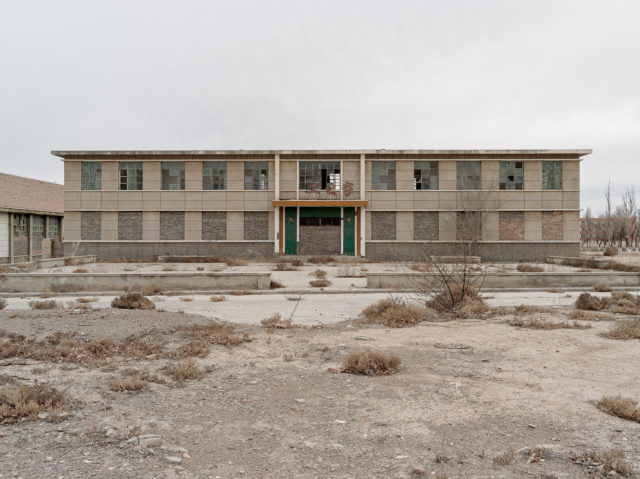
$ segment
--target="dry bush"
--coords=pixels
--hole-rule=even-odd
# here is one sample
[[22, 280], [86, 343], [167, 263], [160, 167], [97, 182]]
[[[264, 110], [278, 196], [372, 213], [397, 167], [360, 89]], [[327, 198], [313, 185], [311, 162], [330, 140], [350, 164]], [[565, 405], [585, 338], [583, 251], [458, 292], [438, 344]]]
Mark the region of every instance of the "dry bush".
[[374, 323], [379, 323], [389, 327], [397, 328], [417, 324], [424, 320], [426, 316], [426, 312], [425, 308], [415, 305], [409, 305], [395, 298], [381, 300], [365, 308], [361, 313], [365, 322]]
[[539, 266], [535, 266], [527, 264], [519, 264], [517, 267], [517, 271], [522, 272], [544, 272], [544, 268], [543, 268]]
[[344, 358], [341, 371], [345, 373], [368, 375], [384, 375], [394, 373], [401, 364], [401, 360], [398, 356], [391, 354], [381, 353], [373, 351], [362, 351], [364, 352], [351, 353]]
[[205, 269], [206, 268], [200, 266], [195, 269], [198, 271], [204, 271]]
[[611, 330], [603, 335], [607, 337], [613, 339], [625, 340], [632, 339], [640, 339], [640, 319], [624, 319], [626, 320], [621, 320], [616, 323]]
[[554, 312], [551, 309], [532, 305], [528, 305], [522, 304], [518, 306], [513, 310], [517, 313], [550, 313]]
[[113, 299], [111, 306], [112, 308], [127, 309], [131, 309], [148, 310], [155, 309], [155, 304], [150, 300], [144, 296], [140, 293], [136, 292], [129, 292], [131, 293], [126, 293]]
[[272, 279], [271, 278], [270, 285], [270, 289], [278, 289], [286, 287], [281, 283], [276, 280]]
[[591, 468], [597, 468], [601, 470], [603, 475], [614, 475], [618, 474], [624, 477], [630, 476], [633, 472], [631, 466], [625, 459], [625, 455], [623, 451], [619, 449], [612, 449], [601, 453], [593, 451], [586, 451], [581, 453], [571, 452], [570, 459], [574, 462]]
[[317, 287], [322, 288], [330, 286], [332, 282], [326, 279], [317, 279], [319, 280], [315, 280], [309, 281], [309, 285], [313, 287]]
[[513, 449], [509, 449], [503, 453], [493, 457], [492, 461], [494, 465], [508, 465], [512, 463], [516, 457], [516, 453]]
[[67, 404], [68, 400], [64, 394], [52, 387], [45, 384], [37, 383], [33, 386], [29, 385], [21, 385], [10, 378], [3, 376], [0, 381], [3, 385], [0, 389], [0, 423], [7, 424], [15, 423], [23, 418], [35, 420], [38, 419], [38, 414], [46, 413], [51, 416], [57, 415], [62, 408]]
[[113, 391], [121, 392], [128, 391], [139, 391], [147, 388], [147, 383], [140, 376], [136, 375], [132, 375], [125, 378], [113, 378], [108, 381], [108, 387]]
[[251, 342], [252, 340], [248, 335], [244, 334], [240, 335], [235, 333], [235, 328], [231, 325], [213, 321], [203, 325], [189, 325], [179, 328], [186, 333], [189, 338], [199, 341], [207, 341], [212, 344], [237, 346], [245, 342]]
[[194, 298], [192, 297], [180, 297], [180, 300], [184, 302], [190, 302], [194, 300]]
[[551, 330], [552, 329], [588, 329], [592, 326], [588, 324], [583, 325], [575, 321], [571, 322], [554, 322], [544, 319], [532, 319], [518, 318], [507, 323], [512, 326], [533, 329]]
[[322, 265], [330, 263], [335, 261], [334, 257], [328, 256], [314, 256], [309, 258], [308, 258], [307, 262], [309, 263], [316, 264], [322, 264]]
[[164, 368], [164, 373], [177, 382], [184, 382], [185, 380], [196, 379], [200, 379], [206, 374], [205, 370], [199, 368], [194, 359], [188, 359], [169, 365]]
[[539, 446], [535, 446], [537, 447], [527, 448], [521, 452], [527, 459], [527, 463], [537, 463], [545, 459], [548, 451], [547, 447]]
[[326, 278], [327, 274], [328, 273], [324, 270], [320, 269], [316, 269], [316, 270], [308, 274], [311, 276], [315, 276], [315, 277], [320, 279], [322, 278]]
[[171, 272], [175, 271], [175, 268], [170, 266], [167, 266], [162, 269], [163, 272]]
[[227, 264], [229, 267], [236, 266], [247, 266], [248, 264], [249, 263], [245, 260], [240, 258], [235, 258], [231, 257], [233, 258], [226, 258], [223, 262]]
[[30, 309], [41, 310], [45, 310], [56, 309], [61, 305], [57, 301], [53, 300], [33, 300], [29, 302]]
[[592, 295], [588, 293], [582, 293], [575, 302], [575, 306], [577, 309], [599, 311], [608, 308], [611, 304], [613, 300], [609, 297], [604, 297], [600, 298]]
[[179, 347], [179, 348], [169, 355], [174, 358], [182, 358], [199, 357], [204, 358], [209, 355], [210, 351], [209, 343], [204, 340], [193, 340], [187, 344]]
[[45, 288], [45, 291], [43, 295], [43, 298], [49, 298], [53, 297], [53, 294], [49, 288]]
[[88, 273], [88, 270], [84, 268], [77, 268], [72, 272], [75, 273]]
[[0, 274], [9, 273], [10, 271], [9, 267], [8, 267], [4, 265], [0, 265]]
[[296, 267], [300, 267], [305, 265], [304, 261], [300, 259], [293, 259], [292, 261], [291, 259], [291, 264]]
[[6, 308], [8, 304], [7, 300], [3, 298], [0, 298], [0, 310], [2, 310]]
[[619, 396], [621, 395], [613, 396], [605, 396], [598, 400], [595, 404], [597, 408], [611, 415], [630, 420], [640, 422], [640, 409], [638, 406], [638, 402], [630, 398]]
[[611, 316], [604, 314], [590, 311], [578, 310], [574, 310], [569, 313], [569, 317], [576, 320], [595, 321], [609, 319], [611, 319]]
[[640, 266], [629, 265], [627, 264], [621, 263], [614, 261], [609, 261], [606, 266], [601, 269], [606, 269], [618, 271], [623, 272], [640, 272]]
[[163, 294], [163, 290], [160, 286], [156, 284], [152, 284], [152, 285], [146, 287], [142, 289], [142, 294], [146, 296], [161, 295]]
[[509, 308], [500, 306], [501, 307], [494, 307], [490, 309], [490, 313], [493, 315], [499, 316], [503, 316], [509, 314], [510, 312]]
[[75, 300], [78, 303], [89, 303], [98, 301], [98, 298], [94, 297], [80, 297]]
[[137, 376], [143, 381], [147, 382], [147, 383], [151, 382], [159, 384], [166, 384], [166, 380], [155, 373], [151, 373], [148, 369], [144, 369], [140, 370], [134, 368], [130, 368], [123, 371], [125, 376]]
[[284, 321], [279, 313], [276, 313], [271, 316], [263, 319], [261, 323], [265, 328], [273, 330], [274, 329], [291, 329], [295, 327], [292, 323], [290, 319]]
[[542, 472], [540, 475], [539, 479], [557, 479], [559, 478], [555, 475], [551, 473]]
[[225, 296], [211, 296], [210, 299], [211, 302], [219, 302], [227, 300]]
[[611, 286], [607, 283], [600, 282], [595, 284], [594, 283], [593, 289], [598, 292], [611, 292], [612, 290]]
[[275, 270], [282, 271], [292, 271], [296, 269], [291, 263], [285, 262], [278, 262], [275, 267]]
[[450, 287], [444, 287], [440, 289], [432, 295], [430, 300], [426, 302], [426, 306], [442, 313], [452, 313], [457, 316], [462, 317], [467, 317], [487, 312], [489, 308], [474, 287], [468, 285], [464, 288], [459, 285], [453, 285]]
[[248, 295], [252, 294], [251, 291], [245, 290], [232, 290], [234, 291], [230, 291], [229, 295], [230, 294], [234, 296], [241, 296]]
[[618, 253], [618, 248], [614, 246], [610, 246], [606, 248], [603, 253], [604, 256], [610, 256], [608, 257], [616, 256]]

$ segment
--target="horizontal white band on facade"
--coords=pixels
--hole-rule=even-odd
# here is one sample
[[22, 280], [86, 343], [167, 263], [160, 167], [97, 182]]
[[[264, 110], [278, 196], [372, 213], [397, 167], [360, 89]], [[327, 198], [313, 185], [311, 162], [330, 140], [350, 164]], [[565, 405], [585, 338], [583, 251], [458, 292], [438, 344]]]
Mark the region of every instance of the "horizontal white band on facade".
[[116, 239], [108, 240], [67, 240], [63, 239], [62, 243], [273, 243], [272, 239], [266, 240], [120, 240]]
[[[418, 194], [462, 192], [503, 193], [561, 193], [565, 192], [570, 193], [580, 192], [579, 189], [546, 190], [538, 189], [509, 190], [489, 189], [478, 190], [464, 189], [424, 189], [420, 190], [410, 189], [378, 190], [365, 189], [364, 192], [373, 194], [382, 193], [391, 193], [395, 192], [404, 193], [418, 193]], [[275, 192], [275, 189], [261, 190], [227, 189], [213, 190], [190, 189], [178, 190], [147, 189], [135, 190], [104, 189], [96, 190], [68, 189], [64, 192], [73, 193], [100, 193], [102, 192], [123, 194], [130, 193], [219, 193], [227, 192], [238, 193], [248, 193]], [[283, 192], [287, 193], [297, 191], [286, 189], [288, 190], [280, 189], [281, 197]], [[297, 190], [302, 194], [313, 194], [308, 190]], [[325, 199], [328, 201], [340, 201], [338, 200]], [[359, 188], [352, 191], [359, 192]]]
[[[483, 244], [501, 244], [510, 243], [517, 244], [545, 244], [554, 243], [581, 244], [581, 241], [577, 240], [516, 240], [479, 240], [474, 243]], [[418, 244], [441, 243], [466, 243], [470, 244], [473, 242], [461, 240], [366, 240], [367, 243], [404, 243], [413, 244], [420, 243]]]

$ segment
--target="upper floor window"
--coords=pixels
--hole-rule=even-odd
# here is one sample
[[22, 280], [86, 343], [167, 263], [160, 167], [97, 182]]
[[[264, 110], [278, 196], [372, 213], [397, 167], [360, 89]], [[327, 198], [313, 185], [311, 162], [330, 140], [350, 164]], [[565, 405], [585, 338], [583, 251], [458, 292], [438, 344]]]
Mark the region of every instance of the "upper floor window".
[[563, 168], [562, 161], [542, 161], [542, 190], [561, 190], [563, 186]]
[[414, 161], [414, 190], [437, 190], [439, 187], [438, 161]]
[[299, 161], [299, 190], [325, 190], [329, 188], [334, 191], [340, 191], [341, 187], [341, 181], [340, 162]]
[[268, 190], [268, 162], [264, 161], [248, 161], [244, 163], [244, 190]]
[[81, 190], [101, 190], [101, 162], [82, 162], [81, 171]]
[[371, 164], [372, 177], [371, 175], [371, 186], [372, 190], [396, 190], [396, 168], [395, 161], [373, 161]]
[[509, 161], [500, 161], [499, 180], [499, 190], [522, 190], [524, 181], [523, 176], [523, 162]]
[[202, 190], [226, 190], [227, 186], [226, 180], [227, 174], [227, 161], [217, 161], [215, 162], [203, 162], [202, 167], [203, 169]]
[[119, 162], [120, 190], [142, 190], [143, 186], [143, 166], [142, 162]]
[[185, 162], [162, 162], [162, 190], [185, 190]]
[[458, 190], [477, 190], [481, 189], [481, 161], [458, 161], [456, 164], [456, 185]]

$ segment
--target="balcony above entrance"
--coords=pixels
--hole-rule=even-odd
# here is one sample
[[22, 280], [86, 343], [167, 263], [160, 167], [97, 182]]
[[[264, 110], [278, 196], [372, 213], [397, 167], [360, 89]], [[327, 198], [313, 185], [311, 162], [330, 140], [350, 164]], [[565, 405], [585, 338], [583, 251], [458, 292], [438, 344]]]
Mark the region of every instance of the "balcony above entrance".
[[319, 206], [342, 207], [368, 207], [368, 200], [272, 200], [272, 206], [276, 207], [280, 206], [287, 207], [310, 207]]

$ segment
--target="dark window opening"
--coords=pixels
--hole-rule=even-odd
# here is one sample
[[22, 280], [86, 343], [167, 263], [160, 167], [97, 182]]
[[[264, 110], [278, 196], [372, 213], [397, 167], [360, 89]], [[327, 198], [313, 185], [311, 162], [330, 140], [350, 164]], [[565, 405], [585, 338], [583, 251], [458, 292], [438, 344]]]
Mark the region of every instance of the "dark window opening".
[[311, 218], [300, 218], [300, 226], [326, 226], [328, 225], [333, 226], [340, 226], [342, 220], [338, 217], [321, 218], [313, 217]]

